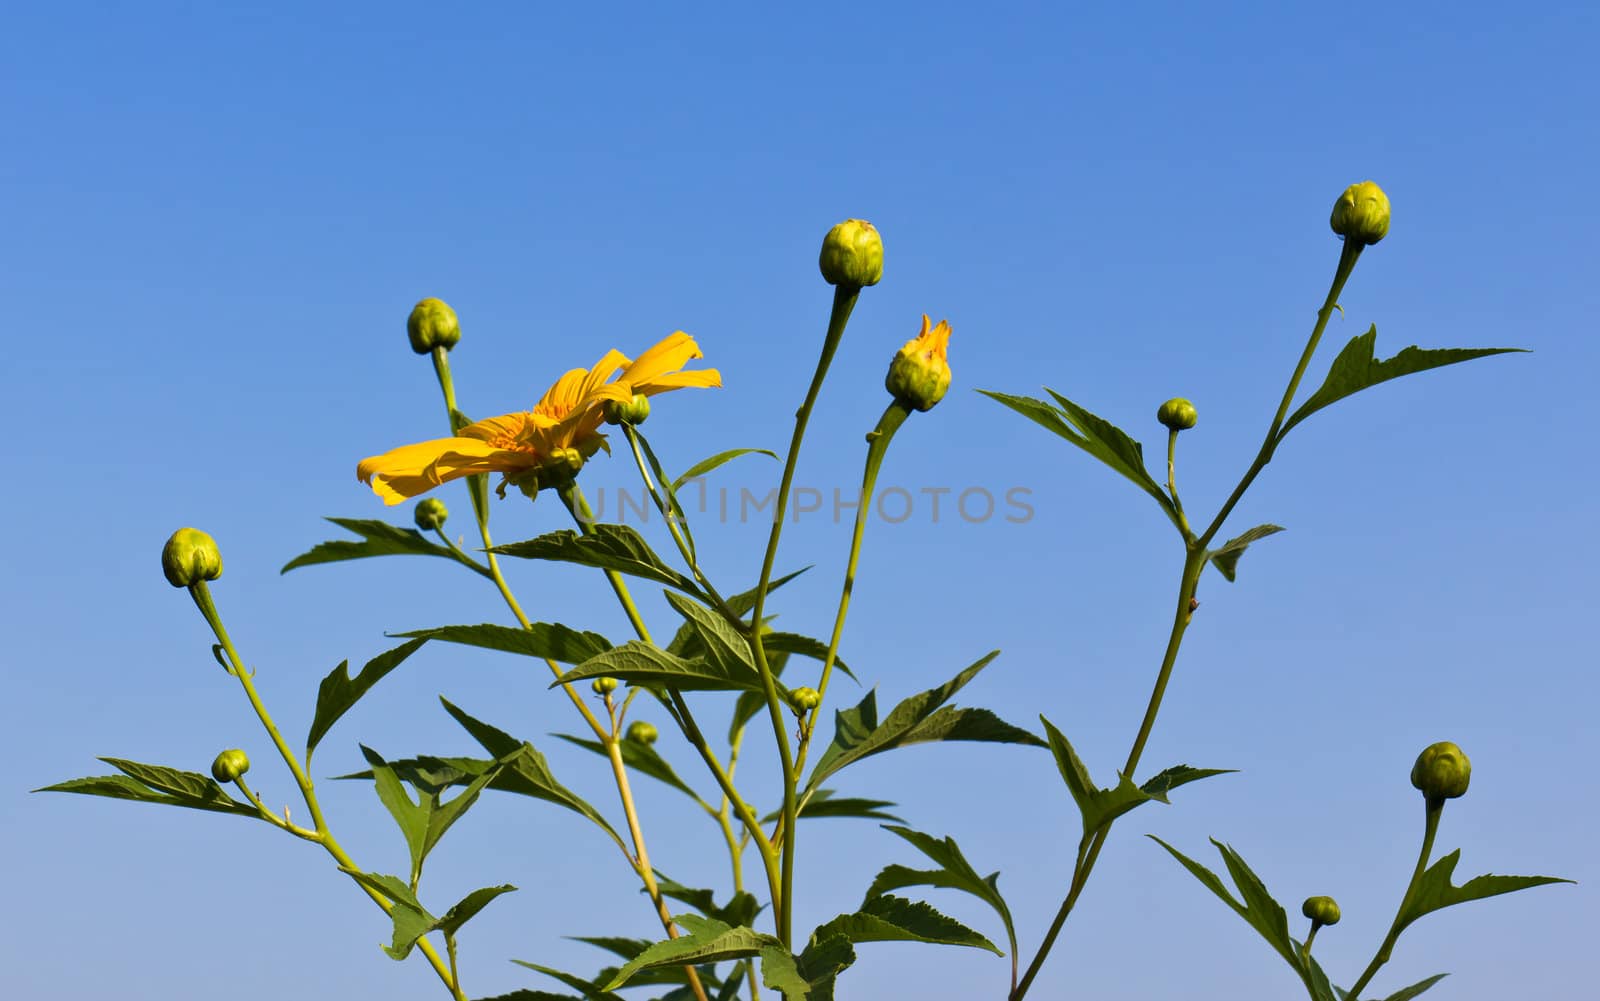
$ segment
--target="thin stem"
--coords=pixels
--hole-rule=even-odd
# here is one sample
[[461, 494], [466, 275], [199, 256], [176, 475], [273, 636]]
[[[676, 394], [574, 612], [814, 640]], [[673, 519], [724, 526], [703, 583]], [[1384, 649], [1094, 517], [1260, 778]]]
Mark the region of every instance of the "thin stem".
[[[654, 504], [660, 513], [677, 548], [694, 577], [723, 616], [743, 628], [742, 620], [732, 611], [699, 566], [694, 548], [677, 516], [681, 509], [674, 496], [670, 505], [657, 486], [641, 447], [643, 437], [633, 426], [624, 424], [621, 428], [630, 445], [638, 470]], [[663, 484], [669, 491], [671, 486]]]
[[784, 708], [777, 691], [775, 678], [767, 659], [760, 631], [787, 508], [787, 503], [808, 421], [828, 370], [860, 292], [860, 287], [836, 286], [827, 332], [815, 372], [805, 398], [796, 415], [795, 427], [788, 451], [775, 505], [774, 519], [754, 600], [750, 643], [762, 681], [780, 760], [783, 789], [782, 893], [774, 898], [775, 918], [779, 937], [785, 948], [792, 944], [792, 895], [797, 813], [796, 783]]
[[1179, 528], [1187, 543], [1194, 539], [1175, 485], [1175, 451], [1179, 433], [1177, 429], [1170, 429], [1168, 434], [1167, 453], [1167, 482], [1168, 492], [1173, 502]]
[[475, 572], [487, 578], [493, 579], [494, 575], [487, 567], [479, 563], [466, 553], [439, 527], [435, 529], [435, 533], [449, 550], [455, 559]]
[[1426, 807], [1424, 835], [1417, 862], [1393, 923], [1372, 961], [1346, 995], [1347, 1001], [1359, 1001], [1360, 991], [1366, 987], [1379, 970], [1391, 957], [1393, 946], [1406, 926], [1405, 915], [1420, 884], [1431, 854], [1444, 803], [1443, 799], [1428, 802]]
[[1309, 957], [1316, 935], [1322, 925], [1318, 922], [1313, 921], [1309, 930], [1307, 936], [1302, 945], [1302, 956]]

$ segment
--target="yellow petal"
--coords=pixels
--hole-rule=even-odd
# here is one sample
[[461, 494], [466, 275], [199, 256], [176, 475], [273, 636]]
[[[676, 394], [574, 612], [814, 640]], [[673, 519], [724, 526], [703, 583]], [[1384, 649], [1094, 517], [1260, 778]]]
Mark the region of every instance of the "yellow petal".
[[650, 382], [660, 375], [680, 369], [689, 361], [703, 356], [696, 342], [684, 331], [676, 331], [641, 354], [638, 359], [626, 368], [619, 379], [635, 386]]
[[534, 457], [516, 450], [500, 449], [474, 438], [450, 437], [411, 444], [362, 460], [358, 465], [358, 478], [365, 483], [370, 483], [375, 493], [388, 505], [395, 505], [451, 480], [476, 473], [516, 471], [526, 467]]
[[679, 388], [716, 388], [722, 385], [720, 371], [713, 369], [676, 372], [660, 375], [642, 383], [631, 383], [632, 392], [647, 396]]

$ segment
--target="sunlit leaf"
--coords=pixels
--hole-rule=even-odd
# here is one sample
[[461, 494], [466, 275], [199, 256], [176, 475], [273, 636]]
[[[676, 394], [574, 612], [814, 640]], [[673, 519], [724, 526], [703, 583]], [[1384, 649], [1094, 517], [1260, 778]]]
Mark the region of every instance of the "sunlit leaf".
[[610, 642], [597, 633], [575, 630], [561, 624], [533, 623], [526, 629], [487, 623], [474, 625], [452, 625], [395, 634], [399, 637], [433, 639], [566, 663], [575, 664], [612, 648]]
[[1237, 565], [1241, 556], [1251, 543], [1285, 530], [1280, 526], [1269, 524], [1263, 524], [1250, 529], [1238, 536], [1227, 541], [1218, 548], [1207, 552], [1206, 557], [1229, 582], [1235, 581]]
[[667, 585], [689, 594], [702, 597], [693, 582], [664, 562], [635, 530], [627, 526], [599, 523], [591, 526], [587, 535], [571, 530], [560, 530], [530, 540], [494, 547], [493, 552], [514, 557], [574, 563], [614, 571]]
[[281, 568], [280, 574], [302, 566], [388, 555], [426, 555], [457, 559], [456, 555], [448, 548], [430, 541], [415, 529], [401, 528], [379, 520], [361, 519], [327, 518], [327, 520], [361, 537], [361, 541], [335, 540], [321, 543], [290, 561]]
[[353, 680], [348, 673], [348, 661], [342, 662], [320, 683], [313, 719], [309, 729], [306, 744], [306, 757], [308, 762], [314, 750], [329, 730], [361, 697], [427, 641], [420, 638], [411, 640], [379, 655], [368, 662]]
[[952, 837], [939, 838], [904, 827], [883, 824], [885, 829], [907, 841], [936, 864], [938, 869], [922, 870], [892, 864], [880, 871], [866, 892], [867, 899], [910, 886], [931, 886], [958, 890], [977, 897], [994, 909], [1003, 922], [1012, 956], [1016, 957], [1017, 947], [1013, 921], [1008, 905], [998, 890], [998, 872], [981, 877], [966, 859]]
[[768, 456], [775, 460], [779, 458], [775, 452], [759, 448], [737, 448], [718, 453], [694, 464], [672, 483], [673, 490], [680, 490], [685, 483], [708, 473], [733, 459], [750, 454], [759, 454]]

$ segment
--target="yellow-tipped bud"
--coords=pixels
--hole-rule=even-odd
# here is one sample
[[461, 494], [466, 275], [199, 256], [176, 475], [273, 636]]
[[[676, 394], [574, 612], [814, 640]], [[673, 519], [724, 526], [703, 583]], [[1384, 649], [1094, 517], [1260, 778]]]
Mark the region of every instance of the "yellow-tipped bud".
[[802, 687], [791, 690], [790, 695], [790, 702], [797, 713], [805, 713], [815, 709], [821, 703], [821, 696], [816, 689], [808, 687]]
[[654, 744], [658, 738], [657, 728], [653, 724], [643, 721], [635, 721], [629, 725], [625, 735], [625, 739], [639, 744], [650, 745]]
[[1331, 926], [1338, 923], [1341, 916], [1339, 906], [1333, 898], [1328, 896], [1314, 896], [1306, 898], [1302, 906], [1303, 916], [1318, 925]]
[[458, 317], [452, 308], [442, 300], [430, 297], [422, 299], [414, 307], [407, 320], [407, 331], [412, 349], [419, 354], [429, 354], [437, 346], [449, 351], [459, 341], [461, 334]]
[[1411, 783], [1432, 803], [1462, 796], [1468, 789], [1471, 773], [1471, 762], [1456, 744], [1446, 741], [1431, 744], [1421, 752], [1411, 772]]
[[606, 695], [616, 690], [618, 686], [617, 679], [610, 677], [600, 677], [593, 681], [591, 687], [594, 692], [599, 695]]
[[1331, 229], [1341, 237], [1367, 245], [1374, 244], [1386, 237], [1390, 224], [1390, 202], [1383, 190], [1372, 181], [1364, 181], [1348, 187], [1335, 203], [1330, 219]]
[[602, 408], [605, 421], [612, 425], [640, 425], [650, 416], [650, 399], [642, 394], [635, 394], [630, 402], [625, 403], [616, 400], [608, 399], [603, 403]]
[[217, 782], [226, 784], [234, 781], [249, 771], [250, 763], [245, 751], [239, 749], [229, 749], [219, 753], [212, 763], [211, 772]]
[[448, 517], [448, 511], [446, 505], [436, 498], [425, 498], [417, 503], [414, 509], [414, 521], [418, 528], [424, 531], [432, 531], [442, 528]]
[[169, 538], [162, 551], [162, 566], [165, 577], [175, 587], [190, 587], [200, 582], [218, 579], [222, 572], [222, 560], [216, 543], [207, 533], [193, 528], [181, 528]]
[[920, 333], [905, 344], [892, 361], [885, 380], [886, 389], [903, 405], [919, 411], [928, 411], [945, 396], [951, 381], [951, 371], [947, 358], [948, 342], [952, 332], [948, 321], [943, 321], [935, 327], [931, 326], [929, 317], [924, 313]]
[[857, 288], [874, 285], [880, 281], [883, 273], [883, 248], [880, 235], [874, 226], [865, 220], [849, 219], [832, 227], [824, 239], [819, 259], [819, 265], [823, 278], [831, 285]]
[[1182, 398], [1173, 398], [1162, 404], [1158, 410], [1157, 417], [1159, 422], [1171, 430], [1176, 431], [1191, 429], [1197, 425], [1197, 411], [1189, 400]]

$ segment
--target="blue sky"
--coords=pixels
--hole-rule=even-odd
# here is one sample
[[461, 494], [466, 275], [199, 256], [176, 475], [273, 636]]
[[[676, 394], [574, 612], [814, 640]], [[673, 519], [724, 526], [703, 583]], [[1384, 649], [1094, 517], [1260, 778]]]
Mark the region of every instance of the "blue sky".
[[[0, 96], [7, 481], [13, 532], [0, 582], [5, 627], [3, 957], [11, 992], [28, 998], [203, 998], [437, 997], [426, 967], [381, 956], [386, 921], [307, 845], [234, 819], [25, 790], [100, 769], [105, 754], [201, 770], [226, 745], [251, 751], [257, 790], [276, 803], [292, 792], [186, 598], [161, 581], [155, 554], [174, 527], [193, 523], [217, 536], [227, 562], [217, 601], [280, 723], [302, 733], [321, 676], [386, 648], [385, 631], [506, 618], [491, 589], [443, 564], [401, 558], [277, 574], [285, 560], [335, 533], [319, 516], [392, 517], [351, 475], [359, 458], [442, 430], [432, 374], [401, 333], [411, 302], [435, 294], [457, 306], [466, 335], [453, 357], [463, 408], [478, 416], [526, 407], [562, 370], [687, 329], [726, 386], [664, 398], [647, 430], [670, 467], [734, 446], [782, 447], [820, 339], [829, 297], [814, 268], [820, 235], [846, 215], [873, 219], [887, 243], [886, 279], [863, 296], [813, 424], [798, 482], [854, 490], [888, 359], [927, 313], [953, 322], [951, 396], [903, 430], [885, 464], [883, 486], [1029, 491], [1026, 523], [914, 514], [871, 529], [843, 654], [888, 703], [938, 683], [993, 647], [1004, 655], [961, 696], [1028, 727], [1046, 713], [1106, 781], [1126, 754], [1158, 662], [1181, 553], [1160, 515], [1125, 482], [974, 392], [1060, 390], [1159, 449], [1156, 404], [1182, 393], [1201, 414], [1182, 446], [1180, 484], [1190, 511], [1214, 511], [1253, 454], [1326, 289], [1338, 250], [1326, 213], [1343, 186], [1371, 176], [1394, 200], [1392, 235], [1362, 258], [1311, 378], [1345, 340], [1375, 323], [1382, 355], [1410, 344], [1533, 348], [1380, 387], [1316, 416], [1290, 438], [1228, 525], [1274, 521], [1290, 530], [1251, 549], [1233, 586], [1210, 574], [1146, 762], [1240, 768], [1124, 820], [1037, 988], [1039, 998], [1266, 997], [1299, 989], [1266, 947], [1140, 833], [1155, 833], [1208, 862], [1207, 836], [1232, 842], [1286, 902], [1330, 892], [1346, 915], [1316, 951], [1347, 985], [1383, 935], [1414, 857], [1422, 810], [1405, 774], [1421, 746], [1451, 738], [1474, 758], [1473, 790], [1447, 809], [1439, 847], [1464, 849], [1460, 872], [1554, 873], [1581, 881], [1444, 912], [1408, 932], [1379, 987], [1452, 971], [1430, 998], [1583, 997], [1593, 905], [1594, 587], [1595, 156], [1597, 14], [1576, 4], [1217, 8], [814, 4], [800, 10], [284, 4], [267, 9], [105, 4], [11, 10]], [[447, 837], [429, 871], [435, 901], [505, 880], [524, 888], [487, 909], [462, 937], [469, 994], [543, 985], [509, 958], [588, 970], [600, 954], [561, 935], [656, 933], [626, 869], [575, 817], [491, 797]], [[949, 746], [897, 751], [843, 773], [840, 792], [892, 800], [914, 828], [955, 836], [981, 872], [999, 868], [1028, 956], [1065, 890], [1078, 818], [1045, 753]], [[615, 816], [603, 768], [544, 734], [574, 730], [571, 710], [513, 658], [429, 646], [388, 679], [328, 738], [317, 774], [355, 769], [358, 739], [392, 756], [470, 751], [437, 694], [539, 743], [565, 781]], [[851, 909], [879, 867], [917, 860], [871, 822], [831, 820], [803, 831], [798, 929]], [[1006, 962], [980, 953], [897, 945], [864, 948], [841, 996], [1000, 997]], [[773, 602], [788, 628], [826, 635], [849, 535], [825, 510], [790, 527], [779, 564], [816, 567]], [[639, 781], [656, 864], [682, 882], [724, 885], [716, 831], [672, 792]], [[603, 581], [579, 570], [519, 564], [512, 582], [535, 617], [626, 635]], [[366, 784], [326, 784], [334, 829], [369, 869], [399, 871], [405, 848]], [[734, 521], [698, 531], [708, 569], [736, 591], [756, 576], [764, 525]], [[555, 502], [497, 506], [496, 537], [508, 541], [564, 526]], [[746, 458], [716, 482], [765, 492], [776, 465]], [[584, 472], [590, 492], [633, 482], [616, 458]], [[987, 914], [954, 897], [936, 904], [998, 936]], [[694, 756], [669, 735], [661, 749], [698, 779]], [[465, 493], [446, 490], [458, 533], [469, 529]], [[755, 778], [776, 766], [753, 749], [741, 768]]]

